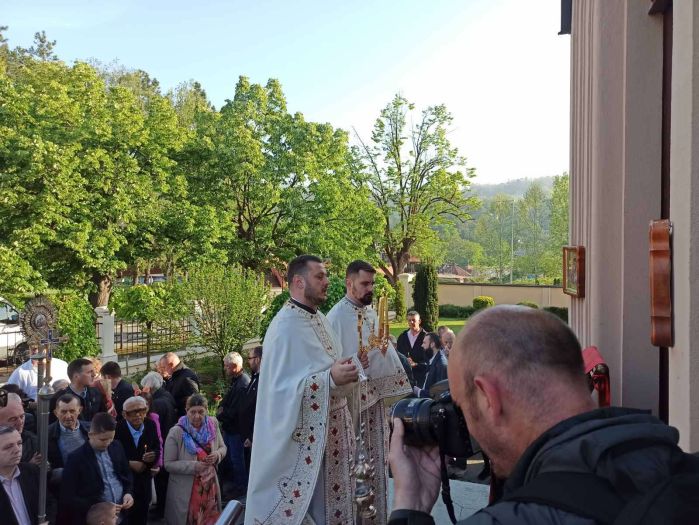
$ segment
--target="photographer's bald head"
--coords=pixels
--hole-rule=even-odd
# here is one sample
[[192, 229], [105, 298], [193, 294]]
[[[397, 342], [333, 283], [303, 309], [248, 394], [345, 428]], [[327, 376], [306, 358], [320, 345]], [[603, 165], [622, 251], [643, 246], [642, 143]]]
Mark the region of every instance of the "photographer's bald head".
[[584, 376], [581, 349], [575, 336], [568, 326], [555, 316], [545, 311], [521, 306], [498, 306], [484, 310], [473, 317], [459, 334], [453, 346], [450, 356], [448, 374], [453, 400], [463, 411], [471, 433], [491, 459], [494, 473], [507, 478], [524, 451], [537, 437], [560, 421], [595, 408]]

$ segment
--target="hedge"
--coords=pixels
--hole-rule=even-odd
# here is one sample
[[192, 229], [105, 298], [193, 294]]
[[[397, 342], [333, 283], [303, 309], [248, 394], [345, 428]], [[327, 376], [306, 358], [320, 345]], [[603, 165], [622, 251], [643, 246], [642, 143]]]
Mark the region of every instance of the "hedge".
[[477, 310], [483, 309], [485, 308], [494, 306], [495, 304], [494, 298], [489, 296], [476, 296], [473, 300], [473, 307]]
[[474, 307], [469, 305], [467, 306], [459, 306], [451, 304], [439, 305], [439, 312], [440, 318], [445, 317], [443, 318], [465, 319], [469, 317], [476, 311]]
[[568, 307], [555, 307], [545, 307], [542, 309], [557, 316], [565, 322], [568, 323]]

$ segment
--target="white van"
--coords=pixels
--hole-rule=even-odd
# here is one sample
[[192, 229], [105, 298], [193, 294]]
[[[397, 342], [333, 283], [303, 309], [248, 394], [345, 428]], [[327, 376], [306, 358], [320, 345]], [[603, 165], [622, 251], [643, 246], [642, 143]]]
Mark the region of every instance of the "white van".
[[17, 308], [4, 298], [0, 296], [0, 362], [5, 361], [6, 366], [19, 366], [27, 360], [29, 355], [29, 350], [24, 337], [21, 331], [19, 321], [19, 312]]

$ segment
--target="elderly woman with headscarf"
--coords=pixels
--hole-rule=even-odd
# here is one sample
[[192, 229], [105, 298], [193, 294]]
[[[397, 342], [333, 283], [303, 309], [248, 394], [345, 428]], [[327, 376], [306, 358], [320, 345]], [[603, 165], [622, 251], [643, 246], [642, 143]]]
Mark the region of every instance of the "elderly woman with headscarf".
[[208, 416], [208, 406], [205, 396], [196, 393], [186, 400], [186, 413], [170, 431], [166, 439], [164, 457], [165, 469], [170, 473], [166, 501], [165, 518], [167, 525], [213, 525], [219, 516], [221, 508], [220, 490], [217, 478], [216, 467], [225, 456], [226, 450], [216, 418]]

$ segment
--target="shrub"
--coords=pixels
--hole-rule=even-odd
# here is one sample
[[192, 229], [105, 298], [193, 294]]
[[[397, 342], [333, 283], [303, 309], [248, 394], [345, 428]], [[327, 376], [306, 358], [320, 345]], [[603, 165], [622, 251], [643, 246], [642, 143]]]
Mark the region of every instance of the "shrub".
[[406, 309], [404, 293], [404, 288], [401, 281], [397, 280], [394, 288], [395, 292], [394, 298], [393, 307], [396, 313], [396, 321], [401, 322], [405, 320], [407, 311]]
[[493, 297], [487, 296], [478, 296], [473, 299], [473, 307], [478, 310], [494, 306], [495, 304]]
[[269, 287], [266, 283], [262, 274], [237, 266], [210, 265], [198, 269], [190, 275], [187, 285], [187, 293], [191, 301], [196, 302], [192, 315], [197, 327], [194, 337], [197, 343], [214, 353], [220, 362], [221, 378], [225, 378], [224, 359], [227, 354], [233, 351], [240, 352], [244, 344], [259, 333], [264, 309], [269, 303]]
[[531, 308], [538, 309], [539, 307], [537, 303], [530, 301], [520, 301], [522, 302], [518, 302], [517, 305], [526, 306]]
[[545, 307], [542, 309], [555, 315], [561, 319], [568, 324], [568, 307], [551, 307]]
[[415, 280], [413, 295], [416, 310], [420, 315], [424, 329], [430, 331], [437, 328], [439, 316], [438, 289], [438, 280], [436, 267], [431, 264], [421, 264], [418, 268]]
[[333, 306], [345, 296], [346, 292], [345, 279], [335, 275], [331, 275], [329, 278], [329, 284], [326, 301], [318, 309], [325, 314], [327, 314]]
[[449, 304], [445, 305], [440, 305], [439, 309], [440, 317], [460, 319], [465, 319], [471, 316], [475, 312], [475, 308], [469, 305], [465, 306], [460, 306]]

